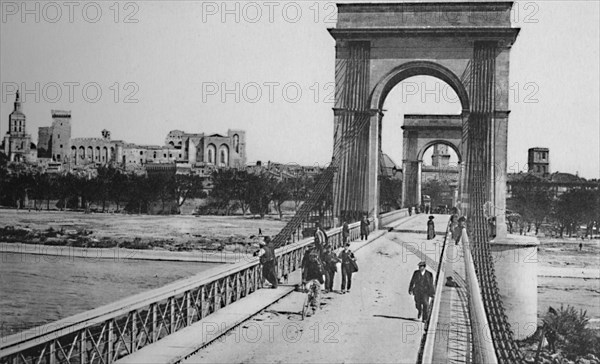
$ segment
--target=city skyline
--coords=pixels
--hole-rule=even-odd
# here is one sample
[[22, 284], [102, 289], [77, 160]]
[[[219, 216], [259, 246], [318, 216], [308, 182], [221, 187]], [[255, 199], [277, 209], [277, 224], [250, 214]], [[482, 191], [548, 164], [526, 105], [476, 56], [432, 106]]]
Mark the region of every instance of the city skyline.
[[[26, 15], [25, 20], [3, 1], [0, 64], [2, 87], [0, 134], [5, 135], [14, 97], [11, 91], [13, 86], [22, 87], [23, 107], [27, 120], [27, 130], [37, 145], [37, 128], [50, 122], [52, 109], [71, 109], [73, 117], [73, 137], [98, 137], [105, 128], [116, 138], [139, 144], [161, 144], [167, 132], [174, 129], [212, 133], [228, 128], [247, 130], [248, 161], [268, 160], [305, 165], [328, 164], [332, 154], [333, 122], [334, 42], [326, 29], [336, 25], [329, 3], [322, 4], [285, 2], [277, 10], [287, 6], [289, 15], [276, 11], [271, 19], [265, 15], [254, 23], [250, 9], [232, 7], [233, 15], [223, 15], [223, 9], [209, 7], [217, 3], [132, 2], [130, 7], [110, 8], [110, 4], [100, 4], [103, 16], [94, 23], [82, 18], [81, 7], [74, 10], [71, 23], [64, 8], [60, 20], [51, 23], [53, 11], [40, 5], [39, 23], [35, 23], [35, 15]], [[523, 170], [527, 162], [527, 150], [532, 147], [550, 148], [552, 171], [573, 173], [588, 178], [600, 178], [600, 134], [598, 101], [598, 2], [574, 2], [517, 2], [513, 26], [522, 28], [511, 55], [511, 110], [508, 140], [508, 172]], [[401, 161], [401, 120], [403, 113], [452, 113], [454, 109], [452, 93], [426, 79], [409, 80], [420, 91], [399, 102], [388, 99], [389, 108], [383, 123], [394, 126], [383, 132], [384, 152], [397, 162]], [[294, 23], [290, 12], [296, 7], [296, 3], [304, 14]], [[57, 89], [62, 94], [57, 102], [53, 102]]]

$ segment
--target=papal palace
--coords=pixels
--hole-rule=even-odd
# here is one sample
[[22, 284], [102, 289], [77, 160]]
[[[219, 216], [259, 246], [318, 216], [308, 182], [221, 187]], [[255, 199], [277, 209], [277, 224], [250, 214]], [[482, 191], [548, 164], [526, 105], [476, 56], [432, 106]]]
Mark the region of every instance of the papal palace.
[[112, 139], [110, 131], [104, 129], [98, 138], [72, 138], [71, 132], [72, 120], [71, 111], [51, 110], [52, 124], [48, 126], [39, 128], [37, 146], [32, 142], [31, 137], [26, 131], [26, 117], [23, 112], [18, 90], [17, 92], [13, 111], [9, 116], [9, 128], [3, 140], [1, 149], [10, 161], [36, 163], [46, 168], [47, 171], [65, 171], [111, 164], [129, 170], [139, 170], [154, 166], [177, 164], [177, 169], [187, 169], [199, 174], [209, 174], [213, 169], [226, 167], [241, 168], [246, 167], [245, 130], [228, 130], [225, 135], [218, 134], [188, 133], [178, 130], [171, 130], [166, 137], [164, 145], [140, 145]]

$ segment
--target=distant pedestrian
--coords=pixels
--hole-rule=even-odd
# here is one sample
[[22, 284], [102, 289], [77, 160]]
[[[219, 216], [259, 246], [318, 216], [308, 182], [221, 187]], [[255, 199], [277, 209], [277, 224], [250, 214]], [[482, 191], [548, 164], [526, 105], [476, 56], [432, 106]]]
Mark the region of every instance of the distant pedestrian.
[[467, 219], [463, 216], [458, 219], [458, 224], [455, 228], [452, 233], [453, 238], [455, 241], [455, 245], [458, 245], [460, 241], [463, 234], [463, 230], [467, 229], [466, 228], [465, 224]]
[[415, 304], [418, 311], [418, 318], [425, 322], [427, 319], [430, 298], [434, 296], [435, 290], [433, 286], [433, 277], [432, 273], [426, 270], [426, 263], [423, 261], [418, 264], [419, 269], [414, 272], [409, 285], [409, 295], [414, 295]]
[[348, 223], [346, 219], [344, 219], [342, 227], [342, 242], [344, 243], [348, 242], [349, 236], [350, 235]]
[[412, 206], [409, 206], [408, 209], [409, 216], [412, 216]]
[[434, 216], [429, 216], [429, 220], [427, 222], [427, 240], [429, 240], [434, 239], [436, 235], [435, 233]]
[[363, 217], [360, 224], [361, 238], [361, 240], [367, 240], [369, 232], [369, 228], [370, 222], [366, 215], [363, 215]]
[[278, 285], [278, 280], [276, 268], [277, 268], [277, 263], [273, 245], [269, 236], [265, 236], [260, 243], [261, 248], [258, 253], [258, 255], [260, 258], [260, 262], [263, 267], [263, 278], [267, 280], [272, 285], [271, 288], [276, 289]]
[[341, 261], [332, 250], [330, 246], [325, 249], [323, 261], [325, 277], [325, 292], [333, 292], [333, 285], [335, 274], [337, 271], [337, 263]]
[[343, 250], [341, 251], [339, 256], [341, 261], [342, 278], [341, 287], [341, 293], [343, 294], [347, 292], [350, 292], [352, 280], [352, 275], [355, 271], [356, 259], [353, 252], [350, 249], [350, 244], [346, 243]]
[[581, 243], [579, 243], [579, 251], [582, 251], [583, 244]]

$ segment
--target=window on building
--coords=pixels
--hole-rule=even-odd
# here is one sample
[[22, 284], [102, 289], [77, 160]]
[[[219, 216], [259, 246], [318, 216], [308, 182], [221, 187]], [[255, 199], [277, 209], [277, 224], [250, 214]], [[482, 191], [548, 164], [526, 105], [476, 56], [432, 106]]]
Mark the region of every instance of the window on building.
[[239, 135], [237, 134], [236, 133], [233, 137], [233, 139], [234, 149], [236, 153], [239, 153]]

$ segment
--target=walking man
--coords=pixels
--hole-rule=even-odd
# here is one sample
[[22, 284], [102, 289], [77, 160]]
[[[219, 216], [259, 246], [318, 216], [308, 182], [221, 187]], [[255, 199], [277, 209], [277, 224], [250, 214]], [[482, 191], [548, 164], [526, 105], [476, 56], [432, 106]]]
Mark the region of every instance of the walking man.
[[343, 294], [347, 292], [350, 292], [352, 280], [352, 275], [355, 270], [354, 266], [356, 259], [353, 253], [350, 249], [350, 243], [346, 243], [343, 250], [340, 253], [342, 275], [341, 292]]
[[347, 219], [344, 219], [342, 227], [342, 241], [345, 245], [346, 242], [348, 242], [349, 236], [349, 228], [348, 224]]
[[324, 251], [325, 246], [328, 245], [328, 238], [326, 232], [324, 231], [320, 222], [316, 222], [316, 230], [314, 234], [314, 240], [316, 248], [318, 249], [320, 254], [320, 258], [322, 259]]
[[263, 267], [263, 278], [267, 280], [272, 285], [271, 288], [276, 289], [278, 285], [278, 279], [276, 270], [277, 266], [276, 258], [273, 245], [272, 247], [271, 238], [266, 235], [260, 243], [261, 248], [258, 253], [258, 255], [260, 258], [260, 262]]
[[336, 271], [337, 273], [337, 263], [340, 262], [336, 254], [332, 250], [329, 246], [325, 249], [323, 261], [325, 273], [325, 293], [333, 292], [333, 283], [335, 276]]
[[323, 274], [324, 276], [324, 271], [322, 263], [320, 259], [320, 253], [316, 246], [306, 251], [302, 261], [302, 281], [307, 289], [312, 291], [310, 304], [313, 314], [315, 313], [317, 308], [320, 308], [320, 298], [321, 290], [320, 286], [324, 283]]
[[369, 232], [369, 228], [370, 222], [367, 217], [367, 215], [363, 215], [363, 217], [360, 224], [361, 238], [361, 240], [367, 240]]
[[458, 219], [458, 224], [454, 229], [452, 232], [452, 236], [455, 241], [455, 245], [458, 245], [463, 235], [463, 230], [466, 230], [466, 225], [465, 227], [466, 220], [467, 219], [463, 216]]
[[422, 319], [423, 323], [427, 320], [430, 297], [434, 297], [435, 290], [433, 286], [433, 277], [432, 273], [426, 270], [426, 263], [422, 260], [418, 265], [419, 269], [414, 272], [409, 285], [409, 295], [414, 295], [415, 304], [418, 311], [418, 319]]

